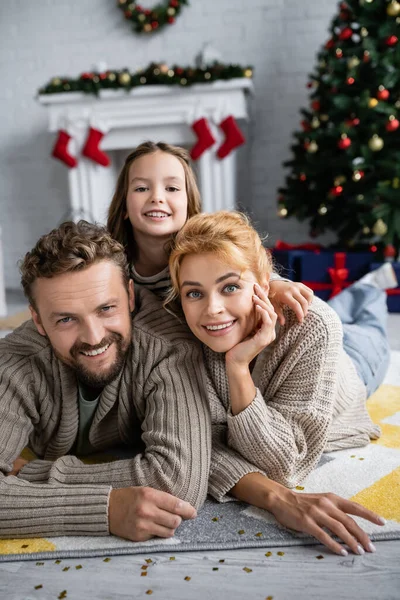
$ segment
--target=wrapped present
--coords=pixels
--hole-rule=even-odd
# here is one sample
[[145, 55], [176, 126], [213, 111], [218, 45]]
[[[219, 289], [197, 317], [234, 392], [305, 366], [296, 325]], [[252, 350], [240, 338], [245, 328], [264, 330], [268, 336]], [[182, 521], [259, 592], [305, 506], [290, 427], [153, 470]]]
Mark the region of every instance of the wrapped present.
[[303, 256], [307, 256], [311, 253], [318, 254], [323, 251], [323, 247], [317, 244], [310, 243], [306, 243], [298, 245], [294, 245], [278, 240], [274, 248], [271, 249], [272, 254], [278, 273], [282, 276], [295, 281], [301, 281], [301, 272], [300, 268], [301, 264], [301, 259]]
[[[396, 313], [400, 312], [400, 266], [400, 262], [393, 262], [392, 265], [396, 273], [397, 278], [399, 285], [397, 288], [391, 289], [386, 290], [387, 296], [387, 301], [388, 311], [392, 313]], [[371, 270], [374, 270], [382, 266], [382, 263], [371, 263]]]
[[369, 271], [374, 255], [370, 252], [357, 253], [355, 252], [342, 252], [324, 251], [319, 254], [310, 253], [299, 258], [299, 268], [301, 275], [301, 281], [313, 290], [317, 296], [325, 300], [334, 296], [357, 280]]

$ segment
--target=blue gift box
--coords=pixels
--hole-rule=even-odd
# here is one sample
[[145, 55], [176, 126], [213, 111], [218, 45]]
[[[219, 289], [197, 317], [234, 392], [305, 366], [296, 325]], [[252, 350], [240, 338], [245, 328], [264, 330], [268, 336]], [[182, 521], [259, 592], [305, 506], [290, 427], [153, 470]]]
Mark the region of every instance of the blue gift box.
[[[387, 291], [387, 301], [388, 311], [392, 313], [396, 313], [400, 312], [400, 262], [393, 262], [392, 265], [396, 273], [397, 279], [399, 283], [398, 287]], [[382, 263], [371, 263], [371, 270], [374, 270], [382, 266]]]

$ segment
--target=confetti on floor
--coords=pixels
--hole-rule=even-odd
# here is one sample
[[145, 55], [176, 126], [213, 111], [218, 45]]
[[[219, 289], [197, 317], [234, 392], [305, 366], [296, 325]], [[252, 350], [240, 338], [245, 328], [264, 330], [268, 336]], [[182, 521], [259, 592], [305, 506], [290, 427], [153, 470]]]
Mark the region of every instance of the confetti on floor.
[[143, 571], [142, 573], [141, 571], [141, 576], [143, 577], [147, 576], [147, 571]]
[[146, 591], [147, 596], [148, 595], [152, 595], [153, 593], [154, 592], [150, 589]]
[[272, 552], [271, 551], [267, 551], [269, 552], [265, 553], [265, 556], [268, 557], [272, 556]]
[[217, 571], [220, 569], [217, 567], [213, 567], [212, 571], [213, 569], [213, 571]]
[[67, 592], [68, 591], [64, 590], [59, 594], [58, 599], [61, 600], [62, 600], [67, 597]]
[[278, 551], [277, 554], [279, 556], [284, 556], [285, 553], [282, 551]]
[[191, 577], [189, 576], [187, 576], [183, 579], [186, 581], [190, 581], [191, 579]]
[[238, 531], [238, 534], [241, 535], [245, 534], [245, 530], [242, 529]]
[[112, 558], [108, 557], [104, 559], [103, 558], [103, 562], [107, 562], [106, 563], [111, 561], [111, 559]]
[[64, 573], [65, 572], [68, 571], [70, 568], [71, 567], [67, 566], [62, 569]]
[[145, 559], [145, 562], [149, 564], [151, 564], [153, 562], [152, 559]]
[[319, 555], [315, 557], [319, 560], [324, 559], [324, 556], [323, 555]]
[[77, 570], [79, 570], [83, 568], [82, 565], [78, 565], [74, 568]]
[[34, 589], [39, 590], [37, 589], [42, 589], [43, 587], [43, 585], [41, 584], [39, 584], [35, 586], [34, 585]]
[[247, 567], [244, 567], [243, 570], [244, 571], [247, 573], [251, 573], [252, 571], [253, 570]]
[[225, 559], [221, 559], [220, 558], [219, 563], [225, 563]]

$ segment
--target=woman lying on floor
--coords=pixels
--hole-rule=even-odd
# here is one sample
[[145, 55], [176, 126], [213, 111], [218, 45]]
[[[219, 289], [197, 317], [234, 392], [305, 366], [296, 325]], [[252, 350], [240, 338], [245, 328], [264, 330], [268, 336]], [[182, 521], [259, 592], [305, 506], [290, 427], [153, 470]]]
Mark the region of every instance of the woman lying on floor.
[[[167, 310], [176, 311], [176, 304], [181, 308], [192, 333], [204, 344], [204, 355], [209, 378], [210, 407], [214, 429], [214, 453], [226, 453], [232, 455], [232, 469], [240, 469], [240, 458], [244, 459], [243, 476], [233, 488], [226, 487], [226, 493], [272, 512], [281, 524], [313, 535], [337, 553], [347, 554], [346, 550], [329, 535], [325, 529], [337, 536], [355, 552], [374, 551], [374, 547], [366, 534], [347, 513], [359, 516], [381, 525], [384, 520], [362, 506], [332, 494], [298, 494], [288, 489], [297, 485], [316, 467], [323, 452], [365, 445], [380, 435], [379, 427], [373, 424], [366, 410], [366, 399], [382, 382], [389, 360], [389, 348], [385, 330], [386, 298], [384, 289], [398, 284], [390, 263], [370, 274], [327, 303], [315, 298], [303, 323], [299, 323], [293, 311], [286, 307], [280, 324], [268, 297], [268, 278], [273, 266], [260, 238], [244, 215], [223, 211], [214, 214], [200, 214], [189, 220], [178, 234], [170, 260], [172, 290], [165, 303]], [[224, 485], [211, 471], [209, 491], [219, 500], [224, 499], [220, 492]], [[226, 480], [229, 486], [230, 475], [227, 471]]]

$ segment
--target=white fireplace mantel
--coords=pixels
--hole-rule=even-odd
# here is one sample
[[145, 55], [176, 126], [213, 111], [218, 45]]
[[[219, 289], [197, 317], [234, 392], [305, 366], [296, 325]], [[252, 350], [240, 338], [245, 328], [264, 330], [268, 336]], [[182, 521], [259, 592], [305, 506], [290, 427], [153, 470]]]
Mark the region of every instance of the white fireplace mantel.
[[[98, 97], [76, 92], [38, 96], [39, 102], [48, 108], [48, 130], [54, 133], [64, 128], [66, 122], [73, 135], [68, 148], [78, 161], [78, 166], [69, 170], [70, 218], [81, 218], [104, 223], [121, 165], [113, 156], [113, 151], [129, 151], [145, 140], [160, 141], [190, 147], [197, 141], [190, 124], [202, 117], [207, 118], [217, 143], [203, 154], [197, 162], [199, 183], [204, 211], [209, 212], [221, 209], [233, 209], [236, 203], [236, 184], [235, 151], [222, 160], [217, 158], [216, 151], [225, 137], [217, 125], [230, 114], [239, 120], [248, 118], [247, 93], [253, 89], [251, 80], [244, 78], [195, 85], [185, 88], [174, 86], [144, 86], [127, 92], [123, 90], [102, 90]], [[101, 149], [108, 153], [112, 159], [111, 167], [103, 167], [82, 156], [81, 152], [91, 123], [100, 123], [108, 131], [102, 140]]]

